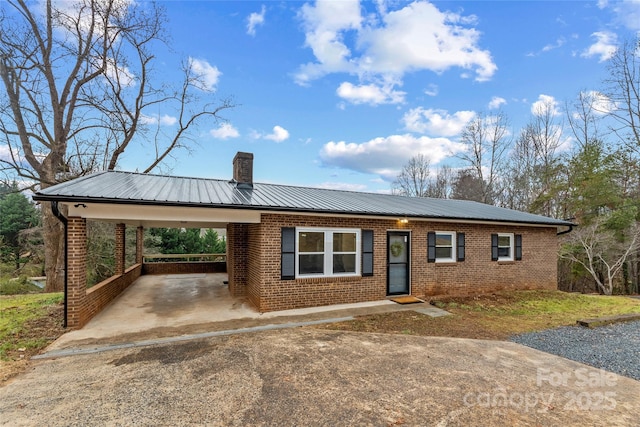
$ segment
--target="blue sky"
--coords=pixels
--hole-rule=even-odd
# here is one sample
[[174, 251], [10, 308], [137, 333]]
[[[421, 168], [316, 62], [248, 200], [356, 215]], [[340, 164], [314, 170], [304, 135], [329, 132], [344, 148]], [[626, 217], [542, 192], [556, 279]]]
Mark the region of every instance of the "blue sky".
[[[391, 181], [411, 156], [422, 152], [435, 167], [445, 164], [455, 166], [460, 131], [476, 113], [493, 114], [501, 109], [509, 118], [514, 134], [529, 121], [537, 102], [557, 103], [558, 115], [565, 102], [575, 99], [580, 91], [599, 90], [606, 72], [606, 63], [617, 42], [637, 35], [640, 30], [640, 2], [520, 1], [380, 1], [368, 2], [334, 0], [322, 2], [284, 1], [165, 1], [172, 52], [158, 51], [158, 68], [162, 77], [177, 79], [179, 62], [186, 58], [210, 80], [210, 98], [232, 96], [239, 105], [223, 114], [227, 122], [201, 124], [197, 145], [190, 155], [181, 151], [164, 171], [170, 174], [230, 179], [231, 161], [237, 151], [253, 152], [255, 181], [362, 191], [389, 192]], [[135, 170], [141, 152], [129, 153], [119, 165], [122, 170]], [[147, 112], [161, 118], [164, 126], [172, 127], [171, 112]]]

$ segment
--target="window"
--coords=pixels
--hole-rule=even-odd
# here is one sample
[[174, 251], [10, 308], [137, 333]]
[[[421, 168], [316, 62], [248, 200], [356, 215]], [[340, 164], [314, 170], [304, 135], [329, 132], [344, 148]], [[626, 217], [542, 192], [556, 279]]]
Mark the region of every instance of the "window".
[[454, 244], [455, 240], [455, 232], [436, 232], [435, 237], [435, 262], [455, 262], [455, 248]]
[[438, 231], [436, 232], [428, 232], [427, 238], [428, 249], [427, 254], [428, 258], [428, 262], [444, 263], [461, 262], [465, 260], [465, 233], [460, 233], [445, 231]]
[[492, 259], [499, 261], [514, 261], [514, 235], [509, 233], [499, 233], [492, 235]]
[[311, 277], [332, 276], [350, 276], [360, 274], [360, 230], [344, 229], [325, 229], [297, 228], [297, 276]]

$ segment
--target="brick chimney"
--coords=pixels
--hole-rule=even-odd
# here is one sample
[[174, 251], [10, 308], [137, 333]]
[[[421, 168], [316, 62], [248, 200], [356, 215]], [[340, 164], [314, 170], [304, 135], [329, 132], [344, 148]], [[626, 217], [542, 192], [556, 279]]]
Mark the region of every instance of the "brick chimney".
[[253, 189], [253, 153], [238, 152], [233, 159], [233, 179], [237, 182], [237, 188]]

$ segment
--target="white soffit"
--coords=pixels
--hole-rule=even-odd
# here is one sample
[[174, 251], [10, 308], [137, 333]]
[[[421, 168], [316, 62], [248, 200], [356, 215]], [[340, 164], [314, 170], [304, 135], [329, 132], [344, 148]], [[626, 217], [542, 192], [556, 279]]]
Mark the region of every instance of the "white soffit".
[[85, 203], [68, 204], [68, 217], [79, 217], [110, 222], [120, 222], [132, 225], [162, 227], [197, 227], [202, 228], [225, 227], [227, 223], [260, 223], [260, 211], [254, 210], [166, 206], [155, 206], [119, 204]]

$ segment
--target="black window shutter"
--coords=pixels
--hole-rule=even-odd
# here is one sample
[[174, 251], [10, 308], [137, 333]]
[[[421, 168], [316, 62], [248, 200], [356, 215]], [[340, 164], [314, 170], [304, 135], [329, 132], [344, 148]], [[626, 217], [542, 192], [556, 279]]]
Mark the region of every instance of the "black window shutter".
[[373, 276], [373, 253], [374, 249], [373, 234], [373, 230], [362, 230], [362, 276]]
[[457, 233], [457, 261], [464, 261], [465, 259], [465, 233]]
[[427, 234], [428, 240], [428, 262], [435, 262], [436, 260], [436, 233], [434, 232], [428, 232], [428, 236]]
[[281, 280], [290, 280], [295, 279], [295, 228], [291, 227], [283, 227], [281, 230]]
[[516, 233], [515, 238], [515, 260], [522, 260], [522, 235]]
[[498, 256], [498, 234], [491, 234], [491, 257], [492, 261], [497, 261], [499, 257]]

